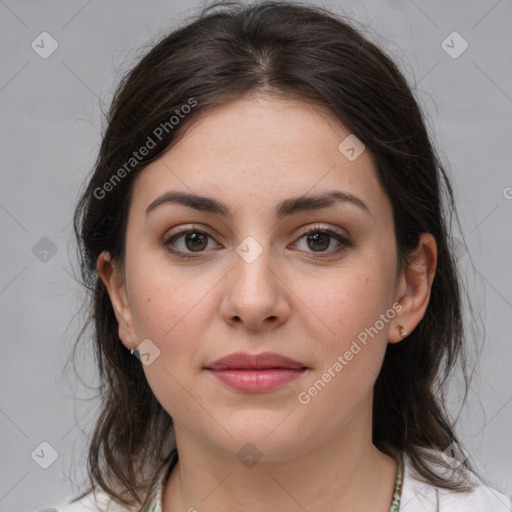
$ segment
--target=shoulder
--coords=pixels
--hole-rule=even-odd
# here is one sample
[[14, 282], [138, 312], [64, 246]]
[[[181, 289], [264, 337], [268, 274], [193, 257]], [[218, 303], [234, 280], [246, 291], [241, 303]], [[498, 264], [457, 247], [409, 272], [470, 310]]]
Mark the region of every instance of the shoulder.
[[475, 479], [470, 482], [475, 486], [471, 491], [463, 492], [457, 492], [435, 486], [420, 480], [412, 467], [408, 456], [404, 453], [404, 467], [403, 486], [400, 507], [409, 512], [429, 512], [433, 510], [448, 510], [452, 512], [512, 512], [512, 501], [511, 497]]
[[[81, 499], [73, 503], [70, 502], [77, 496], [69, 496], [61, 501], [60, 505], [56, 505], [38, 510], [32, 512], [130, 512], [127, 507], [117, 504], [110, 496], [100, 489], [95, 490], [97, 491], [91, 492]], [[148, 496], [147, 501], [142, 510], [156, 512], [161, 510], [161, 499], [163, 486], [169, 472], [172, 468], [177, 460], [177, 452], [173, 450], [172, 455], [162, 469], [156, 486], [151, 491]], [[135, 508], [130, 506], [131, 510], [139, 511], [141, 507], [135, 506]]]
[[60, 501], [60, 503], [52, 506], [34, 511], [32, 512], [126, 512], [126, 510], [119, 505], [112, 502], [107, 494], [97, 491], [94, 495], [90, 493], [86, 496], [78, 501], [71, 503], [75, 496], [69, 496]]

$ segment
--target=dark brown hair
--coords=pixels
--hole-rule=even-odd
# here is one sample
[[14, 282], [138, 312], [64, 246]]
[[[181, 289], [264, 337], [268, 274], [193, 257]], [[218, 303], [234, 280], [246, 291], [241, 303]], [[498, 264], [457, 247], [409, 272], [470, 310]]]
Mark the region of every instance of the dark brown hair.
[[[151, 48], [122, 79], [111, 106], [97, 161], [77, 206], [74, 219], [83, 283], [89, 289], [88, 310], [96, 361], [99, 369], [101, 406], [88, 452], [88, 474], [91, 484], [90, 489], [100, 488], [123, 505], [143, 503], [158, 471], [168, 459], [175, 444], [172, 419], [156, 399], [147, 382], [140, 361], [126, 350], [118, 336], [118, 326], [106, 288], [96, 273], [96, 261], [102, 251], [108, 251], [114, 259], [123, 262], [126, 224], [133, 182], [140, 171], [174, 145], [198, 116], [207, 114], [209, 108], [257, 91], [285, 98], [293, 97], [326, 108], [363, 142], [373, 156], [381, 182], [393, 207], [399, 271], [405, 268], [422, 232], [434, 235], [438, 251], [437, 268], [426, 313], [409, 337], [397, 344], [388, 344], [383, 366], [375, 384], [373, 407], [373, 443], [388, 455], [392, 449], [406, 452], [425, 481], [448, 489], [465, 490], [471, 488], [462, 476], [448, 479], [440, 475], [428, 462], [448, 467], [439, 453], [454, 443], [460, 446], [445, 406], [445, 384], [457, 361], [461, 360], [467, 396], [468, 382], [463, 340], [462, 288], [447, 225], [456, 211], [451, 184], [430, 139], [422, 113], [404, 76], [389, 56], [355, 28], [354, 22], [326, 9], [296, 2], [265, 2], [248, 5], [238, 2], [217, 2], [204, 8], [198, 17], [171, 32]], [[151, 146], [147, 154], [134, 156], [134, 150]], [[467, 458], [460, 467], [476, 474]]]

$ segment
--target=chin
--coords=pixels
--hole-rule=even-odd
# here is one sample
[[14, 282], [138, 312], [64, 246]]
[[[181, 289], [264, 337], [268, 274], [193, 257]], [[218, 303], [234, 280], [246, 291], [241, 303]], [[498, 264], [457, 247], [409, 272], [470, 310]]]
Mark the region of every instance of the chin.
[[283, 419], [287, 416], [282, 414], [277, 421], [251, 420], [250, 424], [241, 420], [238, 424], [224, 424], [227, 430], [233, 437], [226, 434], [222, 441], [218, 440], [216, 444], [218, 448], [242, 460], [246, 458], [262, 462], [276, 462], [286, 460], [300, 455], [308, 451], [308, 444], [307, 439], [303, 437], [304, 431], [300, 429], [290, 428]]

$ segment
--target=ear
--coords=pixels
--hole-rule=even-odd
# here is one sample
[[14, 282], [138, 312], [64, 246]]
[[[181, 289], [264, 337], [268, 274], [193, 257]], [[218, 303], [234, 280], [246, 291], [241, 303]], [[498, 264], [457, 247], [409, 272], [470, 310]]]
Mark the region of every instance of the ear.
[[127, 349], [136, 348], [136, 338], [132, 314], [128, 299], [124, 277], [122, 270], [117, 261], [112, 261], [110, 253], [103, 251], [97, 259], [97, 271], [99, 276], [107, 289], [113, 308], [118, 324], [118, 335]]
[[400, 336], [401, 328], [409, 335], [423, 318], [429, 302], [437, 264], [437, 245], [432, 233], [422, 233], [417, 247], [411, 256], [412, 261], [399, 278], [396, 291], [395, 301], [401, 304], [402, 308], [395, 318], [395, 324], [391, 327], [388, 339], [389, 343], [396, 343], [404, 339]]

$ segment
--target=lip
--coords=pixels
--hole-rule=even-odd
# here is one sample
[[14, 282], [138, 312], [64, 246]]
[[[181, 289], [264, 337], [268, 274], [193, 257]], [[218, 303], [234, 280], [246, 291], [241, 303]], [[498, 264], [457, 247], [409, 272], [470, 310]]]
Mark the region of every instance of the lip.
[[250, 393], [267, 392], [278, 388], [300, 377], [308, 369], [304, 364], [282, 355], [271, 352], [266, 352], [258, 354], [251, 354], [243, 352], [237, 352], [224, 357], [204, 366], [206, 370], [224, 384], [239, 391]]
[[216, 371], [227, 370], [257, 370], [280, 369], [288, 369], [301, 370], [307, 366], [286, 356], [272, 352], [265, 352], [256, 354], [252, 354], [245, 352], [236, 352], [221, 358], [205, 366], [205, 368]]

